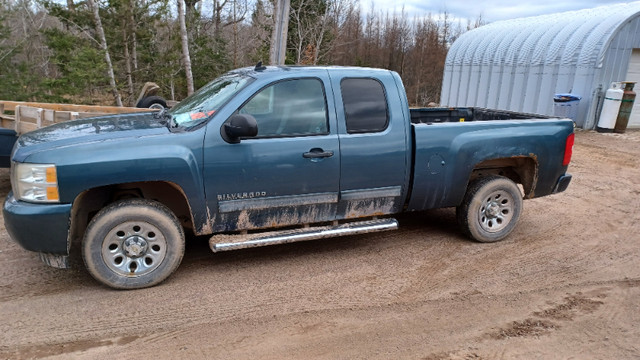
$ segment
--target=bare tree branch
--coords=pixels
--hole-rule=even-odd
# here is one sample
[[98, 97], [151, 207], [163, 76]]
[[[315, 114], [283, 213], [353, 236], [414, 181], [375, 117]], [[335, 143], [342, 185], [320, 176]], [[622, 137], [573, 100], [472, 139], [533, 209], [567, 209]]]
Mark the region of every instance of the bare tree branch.
[[118, 106], [123, 106], [121, 98], [117, 88], [113, 67], [110, 56], [104, 31], [99, 13], [99, 8], [94, 0], [88, 0], [88, 3], [92, 10], [97, 32], [100, 39], [100, 45], [104, 55], [107, 66], [108, 75], [112, 92], [117, 105]]

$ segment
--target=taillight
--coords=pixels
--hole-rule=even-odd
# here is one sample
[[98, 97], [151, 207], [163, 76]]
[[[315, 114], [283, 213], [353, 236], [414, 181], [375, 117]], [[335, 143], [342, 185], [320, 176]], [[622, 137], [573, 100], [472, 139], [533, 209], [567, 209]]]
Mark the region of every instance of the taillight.
[[569, 165], [569, 164], [571, 160], [572, 154], [575, 138], [575, 135], [576, 134], [572, 133], [566, 138], [565, 151], [562, 165], [565, 166]]

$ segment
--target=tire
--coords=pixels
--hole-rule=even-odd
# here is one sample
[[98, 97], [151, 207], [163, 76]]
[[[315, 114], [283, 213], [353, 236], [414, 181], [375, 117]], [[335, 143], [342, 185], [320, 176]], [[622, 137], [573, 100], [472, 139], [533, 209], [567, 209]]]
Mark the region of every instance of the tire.
[[110, 287], [118, 289], [135, 289], [153, 286], [163, 281], [177, 269], [184, 255], [185, 243], [184, 231], [175, 215], [165, 206], [157, 202], [144, 199], [126, 199], [108, 205], [96, 214], [87, 227], [82, 245], [82, 256], [86, 267], [91, 275], [100, 282]]
[[147, 96], [142, 99], [137, 103], [136, 107], [139, 108], [145, 108], [158, 109], [167, 108], [166, 100], [159, 96]]
[[469, 237], [480, 242], [494, 242], [502, 240], [512, 232], [516, 225], [522, 209], [523, 201], [521, 191], [514, 182], [507, 178], [500, 176], [487, 176], [474, 181], [468, 188], [461, 205], [457, 207], [456, 212], [457, 219], [462, 231]]

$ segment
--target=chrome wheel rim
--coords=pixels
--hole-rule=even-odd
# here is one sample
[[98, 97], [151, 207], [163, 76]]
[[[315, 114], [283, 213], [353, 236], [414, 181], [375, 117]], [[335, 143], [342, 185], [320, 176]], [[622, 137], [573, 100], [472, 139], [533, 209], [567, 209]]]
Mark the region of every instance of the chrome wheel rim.
[[118, 274], [126, 276], [141, 276], [151, 272], [159, 266], [165, 258], [167, 249], [167, 241], [162, 232], [155, 226], [146, 222], [138, 221], [127, 221], [116, 226], [109, 232], [103, 241], [102, 246], [102, 257], [107, 266], [113, 271]]
[[501, 231], [508, 225], [512, 218], [514, 213], [514, 206], [515, 202], [513, 196], [509, 193], [503, 190], [499, 190], [493, 192], [483, 200], [478, 212], [478, 220], [481, 227], [484, 231], [493, 233]]

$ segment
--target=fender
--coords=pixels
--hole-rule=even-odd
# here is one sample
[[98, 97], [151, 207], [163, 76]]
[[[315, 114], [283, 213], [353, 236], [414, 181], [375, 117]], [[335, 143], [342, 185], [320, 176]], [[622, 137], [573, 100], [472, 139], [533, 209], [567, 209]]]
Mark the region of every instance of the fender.
[[516, 157], [529, 157], [534, 159], [539, 166], [537, 182], [533, 186], [535, 193], [532, 197], [548, 195], [552, 192], [559, 176], [566, 172], [566, 167], [561, 166], [564, 153], [565, 138], [573, 131], [571, 122], [560, 122], [556, 120], [517, 120], [519, 121], [478, 122], [472, 125], [461, 126], [456, 123], [447, 123], [428, 125], [414, 125], [416, 147], [414, 180], [412, 186], [412, 196], [407, 207], [411, 210], [420, 210], [434, 208], [458, 206], [463, 198], [472, 172], [476, 165], [488, 160]]
[[[191, 209], [195, 228], [199, 231], [208, 225], [202, 173], [200, 165], [202, 161], [202, 143], [205, 131], [198, 131], [147, 137], [142, 141], [138, 138], [130, 138], [81, 144], [56, 149], [56, 159], [60, 199], [60, 203], [72, 203], [77, 196], [87, 190], [99, 187], [124, 183], [152, 181], [162, 181], [176, 184], [187, 198]], [[28, 156], [24, 162], [43, 163], [51, 162], [51, 158], [43, 151]], [[172, 141], [168, 141], [167, 136], [173, 136]]]

